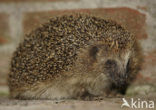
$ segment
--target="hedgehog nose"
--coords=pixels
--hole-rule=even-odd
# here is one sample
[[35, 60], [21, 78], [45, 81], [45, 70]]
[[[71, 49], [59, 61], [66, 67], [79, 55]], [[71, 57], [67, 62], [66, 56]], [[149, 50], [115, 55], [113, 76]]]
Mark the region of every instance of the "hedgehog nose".
[[115, 68], [113, 69], [117, 68], [117, 64], [115, 60], [109, 59], [105, 62], [105, 66], [109, 68]]
[[112, 59], [108, 59], [105, 63], [105, 67], [107, 68], [107, 71], [110, 77], [113, 81], [114, 82], [118, 85], [122, 85], [125, 84], [127, 77], [127, 73], [126, 75], [124, 71], [120, 69], [120, 65], [117, 64], [117, 61], [116, 61]]

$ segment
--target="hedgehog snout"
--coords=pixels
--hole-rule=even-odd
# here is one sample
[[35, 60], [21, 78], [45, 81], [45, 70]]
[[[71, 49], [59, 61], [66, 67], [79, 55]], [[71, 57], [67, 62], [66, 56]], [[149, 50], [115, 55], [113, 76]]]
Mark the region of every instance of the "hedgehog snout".
[[114, 83], [118, 86], [124, 85], [126, 82], [126, 80], [128, 76], [126, 73], [126, 69], [120, 67], [120, 66], [117, 61], [116, 61], [112, 59], [108, 59], [105, 63], [105, 67], [108, 75], [113, 83]]

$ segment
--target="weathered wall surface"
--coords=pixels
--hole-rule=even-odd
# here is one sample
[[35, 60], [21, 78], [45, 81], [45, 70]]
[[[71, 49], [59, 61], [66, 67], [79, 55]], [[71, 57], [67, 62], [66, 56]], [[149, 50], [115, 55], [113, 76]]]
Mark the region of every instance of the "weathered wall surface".
[[20, 41], [24, 39], [24, 35], [28, 33], [40, 25], [46, 22], [51, 17], [58, 15], [66, 14], [74, 12], [81, 12], [90, 13], [99, 16], [103, 17], [106, 19], [112, 19], [126, 27], [129, 31], [133, 33], [139, 40], [143, 49], [144, 55], [145, 56], [143, 68], [138, 77], [138, 81], [145, 83], [152, 83], [152, 84], [156, 83], [156, 0], [0, 0], [0, 87], [5, 86], [6, 84], [6, 78], [9, 66], [9, 61], [12, 53], [15, 49]]

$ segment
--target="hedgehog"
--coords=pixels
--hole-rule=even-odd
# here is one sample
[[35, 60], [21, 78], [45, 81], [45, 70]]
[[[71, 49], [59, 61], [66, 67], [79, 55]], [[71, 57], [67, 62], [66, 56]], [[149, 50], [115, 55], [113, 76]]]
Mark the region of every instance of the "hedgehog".
[[92, 15], [80, 13], [75, 13], [77, 14], [72, 14], [53, 17], [46, 23], [29, 33], [19, 45], [13, 55], [11, 62], [10, 71], [8, 77], [8, 83], [10, 91], [10, 97], [18, 99], [58, 99], [56, 100], [65, 99], [76, 99], [80, 98], [84, 99], [87, 97], [107, 97], [113, 94], [125, 94], [126, 89], [132, 82], [141, 68], [142, 60], [142, 54], [141, 49], [138, 42], [133, 34], [128, 31], [122, 26], [114, 21], [106, 19]]

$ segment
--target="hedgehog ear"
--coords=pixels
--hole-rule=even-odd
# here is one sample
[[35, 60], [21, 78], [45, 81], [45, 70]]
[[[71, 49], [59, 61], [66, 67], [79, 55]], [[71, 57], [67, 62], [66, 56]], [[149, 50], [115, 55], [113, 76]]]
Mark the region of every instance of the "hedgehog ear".
[[89, 51], [89, 55], [96, 59], [96, 56], [99, 51], [99, 48], [96, 46], [92, 46]]

